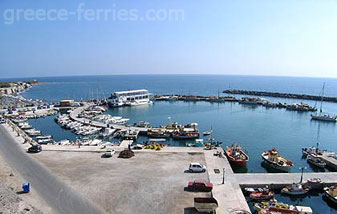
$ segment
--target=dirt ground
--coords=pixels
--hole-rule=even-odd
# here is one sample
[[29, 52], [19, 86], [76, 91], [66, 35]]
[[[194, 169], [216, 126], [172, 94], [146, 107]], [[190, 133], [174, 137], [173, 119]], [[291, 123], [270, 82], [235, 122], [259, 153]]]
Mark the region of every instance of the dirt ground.
[[187, 182], [197, 179], [208, 179], [207, 173], [188, 173], [186, 170], [191, 162], [199, 162], [205, 164], [204, 153], [187, 153], [183, 152], [175, 153], [137, 152], [133, 158], [129, 159], [123, 159], [117, 158], [118, 154], [116, 154], [111, 158], [101, 158], [101, 153], [85, 152], [67, 152], [45, 151], [33, 156], [46, 166], [63, 180], [100, 207], [107, 211], [107, 213], [142, 214], [197, 213], [193, 207], [193, 198], [199, 196], [210, 196], [210, 193], [199, 193], [186, 191]]
[[37, 194], [37, 193], [32, 190], [31, 192], [26, 194], [22, 194], [22, 185], [25, 181], [17, 171], [13, 170], [0, 155], [0, 205], [1, 203], [0, 209], [0, 213], [9, 214], [23, 213], [32, 214], [51, 213], [51, 210]]

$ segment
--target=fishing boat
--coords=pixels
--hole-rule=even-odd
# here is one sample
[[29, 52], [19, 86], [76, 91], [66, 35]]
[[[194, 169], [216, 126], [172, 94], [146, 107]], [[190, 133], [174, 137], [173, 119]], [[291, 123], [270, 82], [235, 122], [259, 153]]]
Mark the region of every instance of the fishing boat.
[[316, 143], [316, 148], [315, 146], [307, 147], [303, 147], [302, 150], [302, 155], [305, 156], [312, 154], [317, 154], [315, 153], [321, 154], [323, 151], [318, 148], [319, 146], [319, 142]]
[[151, 129], [147, 131], [147, 136], [153, 138], [168, 138], [170, 137], [170, 133], [164, 131], [159, 129]]
[[314, 154], [309, 154], [307, 157], [307, 161], [308, 163], [320, 168], [325, 168], [326, 166], [326, 164], [317, 154], [313, 153]]
[[290, 186], [284, 187], [281, 191], [282, 194], [295, 195], [303, 195], [308, 193], [310, 189], [309, 187], [304, 187], [302, 184], [298, 183], [294, 183]]
[[272, 200], [268, 202], [264, 202], [256, 203], [254, 204], [254, 208], [257, 212], [259, 214], [269, 214], [273, 213], [282, 214], [312, 214], [313, 212], [311, 208], [310, 207], [300, 206], [296, 206], [278, 202], [276, 200]]
[[249, 198], [252, 200], [258, 201], [265, 200], [269, 200], [274, 197], [275, 193], [272, 191], [268, 189], [262, 189], [262, 191], [253, 192], [249, 194]]
[[333, 185], [335, 186], [332, 186], [324, 188], [324, 194], [328, 200], [332, 202], [333, 204], [337, 205], [337, 185]]
[[261, 155], [263, 160], [267, 165], [276, 170], [284, 172], [289, 172], [292, 166], [293, 166], [293, 162], [285, 158], [280, 156], [278, 152], [274, 147], [273, 149], [266, 152], [263, 152]]
[[320, 109], [319, 113], [313, 114], [311, 114], [311, 116], [312, 120], [316, 120], [330, 122], [337, 122], [337, 116], [326, 113], [323, 113], [323, 108], [322, 110], [323, 104], [323, 99], [325, 86], [325, 82], [323, 85], [321, 96], [321, 102]]
[[305, 156], [316, 153], [317, 152], [317, 148], [315, 147], [305, 147], [307, 148], [302, 148], [302, 155]]
[[172, 133], [173, 140], [174, 139], [180, 140], [189, 139], [194, 139], [199, 138], [199, 130], [195, 127], [199, 124], [195, 123], [192, 123], [192, 124], [184, 126], [184, 127], [179, 129], [179, 130]]
[[247, 161], [249, 161], [249, 157], [245, 152], [242, 146], [238, 145], [237, 143], [233, 143], [231, 146], [227, 146], [225, 152], [228, 159], [230, 163], [231, 163], [237, 166], [241, 167], [246, 164]]

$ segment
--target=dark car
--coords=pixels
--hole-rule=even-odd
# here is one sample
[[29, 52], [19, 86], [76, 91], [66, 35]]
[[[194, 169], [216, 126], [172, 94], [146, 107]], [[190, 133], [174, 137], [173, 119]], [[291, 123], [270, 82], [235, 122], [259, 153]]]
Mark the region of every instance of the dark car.
[[190, 190], [199, 191], [210, 192], [212, 190], [213, 186], [213, 184], [209, 182], [207, 182], [204, 180], [195, 180], [194, 182], [190, 182], [188, 183], [188, 187]]
[[42, 146], [40, 145], [35, 145], [31, 146], [29, 149], [28, 147], [28, 152], [31, 153], [38, 153], [42, 151]]

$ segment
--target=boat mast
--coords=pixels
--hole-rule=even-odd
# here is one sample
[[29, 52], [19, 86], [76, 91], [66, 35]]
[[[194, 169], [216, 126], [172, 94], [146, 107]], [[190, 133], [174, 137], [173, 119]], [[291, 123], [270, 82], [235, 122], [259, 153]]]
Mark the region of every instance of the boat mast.
[[323, 99], [325, 86], [325, 82], [324, 81], [322, 91], [321, 102], [320, 109], [320, 113], [322, 113], [322, 109]]

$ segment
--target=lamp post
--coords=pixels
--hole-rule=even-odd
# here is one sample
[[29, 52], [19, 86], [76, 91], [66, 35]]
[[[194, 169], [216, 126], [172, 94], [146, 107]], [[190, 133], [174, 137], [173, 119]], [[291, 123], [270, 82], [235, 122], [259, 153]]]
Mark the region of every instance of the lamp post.
[[300, 183], [302, 183], [303, 179], [303, 173], [306, 168], [307, 170], [307, 167], [302, 167], [298, 168], [301, 170], [301, 176]]

